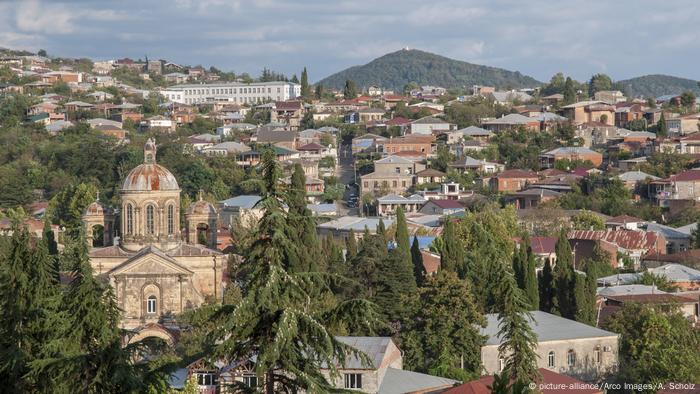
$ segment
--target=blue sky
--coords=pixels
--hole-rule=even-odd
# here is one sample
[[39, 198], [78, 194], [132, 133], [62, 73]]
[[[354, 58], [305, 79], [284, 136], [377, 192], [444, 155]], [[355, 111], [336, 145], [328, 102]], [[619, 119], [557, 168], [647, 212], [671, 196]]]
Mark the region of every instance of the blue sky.
[[564, 0], [490, 0], [408, 0], [392, 1], [298, 0], [76, 0], [72, 1], [30, 0], [0, 0], [0, 47], [36, 50], [44, 47], [51, 55], [107, 59], [123, 57], [142, 58], [161, 58], [184, 64], [214, 66], [230, 71], [258, 74], [264, 66], [291, 75], [307, 65], [312, 82], [352, 65], [364, 64], [376, 57], [406, 47], [420, 49], [465, 61], [517, 70], [541, 80], [547, 80], [559, 70], [582, 81], [599, 72], [607, 73], [616, 80], [647, 74], [662, 73], [700, 80], [698, 61], [700, 50], [700, 3], [695, 0], [650, 1]]

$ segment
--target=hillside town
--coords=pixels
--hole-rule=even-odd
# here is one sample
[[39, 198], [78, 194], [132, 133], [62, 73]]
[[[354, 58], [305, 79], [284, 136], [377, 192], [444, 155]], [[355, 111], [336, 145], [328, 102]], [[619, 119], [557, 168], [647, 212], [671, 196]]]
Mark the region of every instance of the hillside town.
[[455, 88], [411, 82], [401, 89], [346, 80], [342, 89], [311, 83], [306, 67], [291, 77], [265, 68], [259, 76], [153, 58], [73, 59], [40, 52], [0, 51], [0, 325], [0, 384], [3, 392], [316, 393], [350, 390], [368, 393], [560, 393], [563, 386], [580, 393], [626, 392], [693, 393], [700, 389], [700, 102], [691, 89], [654, 97], [633, 96], [604, 73], [581, 83], [559, 72], [546, 83], [523, 87], [472, 85]]

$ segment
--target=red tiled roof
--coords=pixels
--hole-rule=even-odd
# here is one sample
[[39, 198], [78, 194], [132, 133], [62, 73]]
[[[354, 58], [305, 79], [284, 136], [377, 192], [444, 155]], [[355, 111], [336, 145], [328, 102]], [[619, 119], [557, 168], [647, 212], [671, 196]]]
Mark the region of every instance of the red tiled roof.
[[456, 200], [438, 199], [433, 199], [433, 200], [428, 201], [433, 203], [439, 207], [443, 209], [447, 209], [464, 208], [464, 206]]
[[407, 100], [404, 96], [398, 95], [384, 95], [383, 98], [386, 101], [402, 101]]
[[547, 254], [554, 253], [557, 240], [557, 237], [536, 236], [531, 238], [531, 246], [533, 253], [538, 254]]
[[664, 304], [687, 303], [697, 303], [698, 299], [671, 294], [656, 293], [652, 294], [641, 294], [619, 295], [604, 296], [608, 299], [624, 303], [625, 302], [651, 304]]
[[496, 178], [537, 178], [537, 174], [533, 172], [528, 170], [515, 169], [511, 169], [502, 172], [497, 175]]
[[386, 126], [400, 125], [404, 125], [409, 124], [412, 122], [411, 121], [405, 118], [401, 117], [396, 117], [385, 122]]
[[673, 175], [666, 179], [668, 181], [682, 182], [687, 181], [700, 181], [700, 170], [688, 170], [677, 174]]
[[620, 223], [624, 224], [627, 223], [631, 223], [644, 222], [644, 220], [634, 217], [627, 215], [621, 215], [619, 216], [613, 217], [609, 219], [608, 219], [606, 223], [611, 223], [615, 224]]
[[277, 101], [279, 102], [275, 102], [275, 109], [278, 110], [298, 110], [302, 108], [303, 107], [302, 102], [298, 101]]
[[327, 149], [324, 146], [317, 143], [308, 143], [310, 144], [303, 145], [297, 148], [298, 151], [314, 151]]
[[657, 233], [653, 232], [618, 229], [614, 230], [596, 231], [592, 230], [576, 230], [569, 232], [568, 239], [589, 240], [600, 240], [615, 244], [622, 248], [629, 250], [654, 250], [658, 239]]
[[431, 253], [427, 251], [421, 250], [422, 259], [425, 270], [428, 275], [435, 273], [439, 270], [440, 266], [440, 256]]
[[[544, 394], [569, 394], [573, 393], [580, 394], [594, 394], [601, 393], [601, 390], [584, 388], [585, 386], [584, 382], [568, 376], [560, 374], [544, 368], [540, 368], [539, 372], [541, 376], [536, 382], [540, 385], [539, 390]], [[488, 387], [492, 385], [494, 380], [494, 376], [488, 375], [452, 388], [443, 392], [443, 394], [491, 394], [491, 390]]]

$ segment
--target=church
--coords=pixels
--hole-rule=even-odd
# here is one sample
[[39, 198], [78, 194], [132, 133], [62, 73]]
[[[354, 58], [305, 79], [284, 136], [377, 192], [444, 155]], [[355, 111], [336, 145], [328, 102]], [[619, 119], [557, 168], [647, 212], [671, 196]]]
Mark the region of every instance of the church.
[[[200, 198], [189, 206], [184, 216], [184, 231], [181, 230], [180, 196], [181, 190], [173, 174], [166, 168], [156, 163], [156, 143], [150, 138], [144, 145], [144, 162], [135, 168], [126, 176], [120, 190], [120, 208], [118, 213], [102, 204], [99, 199], [88, 206], [82, 218], [87, 231], [87, 241], [91, 247], [89, 255], [94, 274], [104, 278], [111, 284], [122, 313], [122, 328], [137, 331], [137, 339], [149, 336], [157, 336], [172, 342], [177, 331], [173, 318], [180, 313], [199, 306], [208, 299], [221, 299], [224, 291], [223, 279], [227, 256], [216, 250], [218, 213], [214, 206]], [[115, 237], [117, 224], [122, 237]]]

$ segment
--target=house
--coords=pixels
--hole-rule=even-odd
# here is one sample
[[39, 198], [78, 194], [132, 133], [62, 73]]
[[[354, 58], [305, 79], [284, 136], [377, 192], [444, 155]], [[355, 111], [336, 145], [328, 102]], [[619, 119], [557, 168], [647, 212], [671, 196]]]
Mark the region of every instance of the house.
[[[249, 150], [238, 154], [238, 164], [244, 166], [255, 166], [260, 163], [262, 154], [262, 150]], [[292, 159], [296, 159], [300, 158], [299, 152], [281, 147], [272, 145], [277, 161], [284, 161]]]
[[699, 122], [700, 124], [700, 114], [688, 114], [683, 116], [672, 117], [665, 119], [668, 131], [669, 136], [682, 136], [698, 132], [700, 129]]
[[515, 204], [517, 209], [526, 209], [535, 208], [542, 203], [553, 200], [555, 200], [560, 197], [562, 193], [548, 189], [538, 188], [528, 188], [528, 189], [515, 192], [504, 197], [504, 204]]
[[461, 133], [465, 139], [472, 139], [486, 142], [495, 134], [491, 131], [475, 126], [470, 126], [465, 128], [457, 130], [457, 132]]
[[269, 129], [261, 129], [257, 132], [255, 140], [258, 144], [271, 144], [280, 147], [292, 150], [297, 146], [298, 134], [294, 131], [290, 131]]
[[615, 116], [615, 107], [598, 100], [594, 100], [592, 101], [583, 101], [568, 105], [561, 108], [563, 116], [569, 119], [573, 124], [578, 125], [591, 122], [598, 122], [612, 126], [614, 126]]
[[66, 128], [74, 127], [74, 123], [70, 121], [60, 120], [57, 121], [49, 124], [45, 126], [47, 132], [54, 134]]
[[388, 228], [394, 223], [394, 219], [390, 218], [346, 216], [343, 216], [334, 220], [317, 225], [317, 233], [320, 238], [324, 238], [331, 235], [337, 242], [344, 242], [352, 231], [357, 239], [362, 238], [365, 228], [371, 234], [376, 234], [376, 230], [380, 220], [384, 223], [385, 227]]
[[529, 102], [533, 100], [532, 96], [524, 92], [512, 90], [510, 91], [495, 91], [488, 94], [496, 103], [504, 105], [507, 104], [512, 104], [515, 102]]
[[335, 157], [337, 152], [336, 150], [329, 147], [324, 146], [317, 143], [310, 143], [298, 147], [297, 150], [302, 158], [315, 158], [319, 159], [326, 156]]
[[[656, 276], [660, 276], [668, 281], [673, 285], [685, 291], [689, 291], [700, 290], [700, 271], [691, 268], [681, 264], [676, 264], [672, 263], [653, 268], [647, 269], [647, 272]], [[636, 272], [637, 273], [618, 274], [600, 278], [597, 281], [599, 286], [632, 284], [641, 279], [642, 273]]]
[[285, 122], [291, 130], [298, 130], [305, 111], [303, 103], [304, 102], [292, 100], [293, 101], [276, 101], [271, 109], [271, 122]]
[[410, 124], [410, 134], [426, 135], [430, 135], [434, 132], [441, 131], [447, 131], [455, 129], [455, 125], [448, 122], [439, 118], [432, 116], [427, 116], [414, 121]]
[[[566, 375], [560, 374], [549, 369], [543, 368], [539, 368], [539, 376], [535, 382], [536, 392], [544, 394], [603, 394], [605, 391], [596, 385], [592, 385]], [[491, 394], [494, 381], [494, 375], [486, 375], [478, 379], [467, 382], [442, 392], [440, 394]]]
[[387, 157], [374, 162], [374, 172], [361, 176], [360, 187], [360, 194], [370, 193], [377, 194], [403, 194], [407, 189], [415, 184], [416, 173], [426, 168], [425, 165], [399, 156], [387, 156]]
[[651, 194], [653, 199], [659, 202], [662, 207], [669, 207], [669, 200], [700, 200], [700, 170], [696, 169], [691, 169], [671, 176], [665, 179], [661, 179], [655, 180], [650, 183], [652, 190]]
[[381, 145], [384, 141], [388, 141], [388, 138], [374, 134], [369, 133], [353, 138], [351, 144], [352, 153], [354, 154], [362, 152], [378, 152]]
[[627, 99], [621, 91], [613, 91], [607, 90], [605, 91], [599, 91], [594, 93], [594, 100], [602, 102], [608, 104], [612, 104], [612, 105], [620, 103], [625, 102]]
[[236, 156], [251, 151], [251, 148], [244, 144], [238, 142], [228, 141], [213, 145], [202, 148], [201, 151], [204, 154], [210, 156], [229, 156], [227, 155]]
[[539, 179], [537, 174], [527, 170], [515, 169], [511, 169], [502, 172], [494, 176], [489, 179], [489, 185], [492, 190], [498, 192], [514, 192], [523, 189], [530, 183], [534, 183]]
[[562, 160], [567, 160], [571, 162], [581, 161], [582, 162], [589, 161], [596, 167], [601, 166], [603, 157], [602, 154], [584, 147], [559, 147], [544, 153], [540, 155], [540, 162], [543, 168], [553, 168], [556, 162]]
[[549, 236], [535, 236], [530, 238], [532, 251], [539, 262], [538, 267], [543, 267], [546, 262], [549, 262], [552, 267], [556, 264], [556, 245], [558, 238]]
[[157, 115], [148, 118], [141, 122], [141, 129], [154, 131], [165, 132], [174, 132], [176, 128], [176, 122], [168, 118], [161, 115]]
[[416, 173], [416, 184], [433, 183], [441, 183], [446, 179], [447, 174], [437, 170], [431, 168], [427, 168], [423, 170]]
[[639, 185], [649, 181], [659, 180], [660, 178], [650, 174], [648, 174], [639, 170], [631, 171], [625, 172], [616, 176], [616, 178], [622, 181], [627, 189], [632, 190], [636, 190]]
[[406, 151], [417, 152], [427, 155], [431, 155], [433, 152], [435, 137], [431, 135], [417, 135], [413, 134], [405, 136], [385, 139], [378, 144], [379, 150], [380, 152], [391, 155], [397, 153]]
[[623, 229], [636, 231], [641, 229], [646, 223], [644, 220], [634, 217], [627, 215], [620, 215], [615, 217], [609, 218], [605, 223], [606, 227], [614, 230], [619, 229]]
[[660, 252], [666, 250], [665, 240], [662, 235], [656, 233], [651, 231], [637, 231], [622, 229], [613, 230], [609, 229], [605, 230], [574, 230], [569, 232], [568, 237], [574, 256], [575, 265], [579, 266], [583, 260], [593, 257], [596, 246], [609, 253], [611, 267], [616, 268], [619, 266], [618, 255], [627, 256], [632, 262], [635, 268], [639, 268], [642, 257], [650, 252]]
[[468, 171], [473, 171], [482, 174], [494, 174], [502, 171], [505, 169], [505, 165], [493, 162], [488, 162], [484, 159], [480, 160], [475, 159], [469, 156], [465, 156], [448, 165], [448, 167], [453, 169], [460, 173], [464, 173]]
[[262, 197], [255, 195], [241, 195], [224, 200], [218, 202], [219, 221], [224, 227], [231, 228], [238, 226], [251, 227], [263, 216], [263, 209], [257, 205]]
[[665, 239], [666, 243], [665, 253], [672, 254], [686, 251], [690, 249], [691, 241], [691, 235], [677, 230], [675, 228], [652, 222], [646, 224], [646, 231], [651, 231], [657, 233]]
[[[349, 353], [341, 364], [338, 360], [338, 376], [331, 376], [328, 366], [321, 366], [320, 371], [329, 382], [339, 390], [356, 390], [364, 393], [373, 394], [436, 393], [453, 386], [456, 382], [450, 379], [409, 371], [403, 369], [403, 354], [391, 337], [355, 337], [339, 336], [335, 339], [367, 356], [367, 361]], [[170, 386], [175, 389], [182, 389], [189, 377], [194, 376], [199, 385], [200, 393], [210, 394], [226, 392], [226, 385], [231, 385], [235, 382], [251, 388], [264, 389], [263, 382], [259, 381], [255, 373], [254, 356], [247, 360], [238, 360], [230, 363], [216, 362], [209, 364], [199, 361], [189, 365], [186, 369], [174, 373], [176, 378], [171, 380]]]
[[[662, 312], [674, 311], [678, 311], [695, 325], [700, 321], [700, 305], [697, 297], [691, 297], [680, 294], [673, 294], [664, 292], [657, 289], [653, 286], [642, 286], [646, 288], [651, 288], [651, 292], [631, 292], [631, 294], [610, 294], [610, 292], [599, 292], [598, 295], [601, 300], [598, 323], [599, 326], [610, 317], [622, 309], [625, 304], [641, 304], [650, 306]], [[619, 288], [638, 287], [643, 285], [624, 285], [622, 286], [604, 287], [603, 290], [614, 288]]]
[[470, 198], [476, 195], [473, 191], [465, 191], [458, 183], [452, 182], [440, 184], [440, 187], [434, 190], [424, 190], [416, 192], [427, 200], [439, 199], [438, 200], [448, 199], [453, 200], [462, 200]]
[[71, 101], [64, 104], [64, 108], [69, 112], [73, 112], [91, 110], [94, 106], [93, 104], [87, 103], [80, 101]]
[[527, 130], [532, 131], [540, 131], [540, 122], [537, 118], [532, 118], [518, 114], [507, 114], [500, 118], [481, 121], [481, 124], [483, 128], [490, 131], [497, 132], [523, 127]]
[[[530, 327], [537, 339], [537, 344], [534, 350], [538, 357], [537, 362], [538, 368], [542, 368], [586, 381], [595, 381], [609, 373], [614, 372], [618, 363], [618, 347], [619, 335], [578, 322], [540, 311], [531, 311], [532, 319], [529, 323]], [[487, 326], [480, 332], [487, 337], [486, 343], [481, 350], [481, 358], [484, 370], [488, 375], [502, 372], [505, 365], [504, 360], [500, 358], [498, 348], [502, 341], [499, 335], [499, 322], [497, 314], [486, 314]]]
[[627, 127], [630, 122], [642, 120], [646, 124], [648, 120], [644, 117], [644, 113], [645, 114], [643, 105], [639, 103], [620, 103], [616, 105], [615, 114], [615, 126], [620, 127]]
[[[320, 179], [314, 177], [309, 174], [305, 175], [305, 194], [306, 198], [309, 203], [315, 204], [319, 203], [323, 194], [325, 190], [325, 184], [324, 180]], [[282, 180], [286, 185], [291, 185], [292, 180], [290, 175]]]
[[451, 215], [460, 212], [464, 212], [465, 208], [462, 204], [455, 200], [447, 199], [432, 199], [427, 201], [419, 211], [419, 213], [435, 215]]
[[397, 208], [400, 206], [405, 213], [411, 213], [418, 212], [421, 207], [426, 203], [427, 199], [424, 197], [417, 194], [414, 194], [408, 197], [404, 197], [396, 194], [390, 194], [377, 198], [376, 202], [377, 208], [377, 214], [380, 216], [389, 216], [394, 215]]
[[561, 102], [563, 102], [564, 98], [563, 94], [557, 93], [558, 94], [554, 94], [547, 96], [541, 97], [542, 102], [548, 106], [556, 106]]
[[381, 120], [386, 113], [384, 109], [374, 108], [365, 108], [357, 111], [360, 123], [368, 123], [368, 122]]

